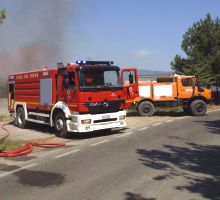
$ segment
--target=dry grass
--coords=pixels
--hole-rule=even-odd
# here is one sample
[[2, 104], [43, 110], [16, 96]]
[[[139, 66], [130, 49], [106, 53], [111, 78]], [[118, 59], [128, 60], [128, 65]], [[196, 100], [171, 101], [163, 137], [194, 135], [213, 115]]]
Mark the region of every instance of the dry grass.
[[208, 110], [211, 110], [209, 111], [220, 109], [220, 105], [210, 104], [208, 106]]
[[0, 121], [4, 121], [10, 119], [10, 116], [8, 110], [7, 99], [5, 98], [0, 98]]
[[0, 152], [10, 150], [16, 149], [24, 145], [24, 142], [23, 141], [19, 141], [15, 140], [16, 141], [10, 140], [6, 139], [8, 140], [2, 141], [4, 142], [0, 144]]
[[9, 116], [4, 115], [0, 115], [0, 122], [3, 121], [7, 121], [11, 119], [13, 119]]

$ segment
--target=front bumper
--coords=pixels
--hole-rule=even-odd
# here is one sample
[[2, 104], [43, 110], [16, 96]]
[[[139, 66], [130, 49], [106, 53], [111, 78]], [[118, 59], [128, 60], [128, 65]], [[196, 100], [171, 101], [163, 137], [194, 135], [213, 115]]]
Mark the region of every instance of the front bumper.
[[[87, 132], [100, 130], [107, 129], [118, 128], [122, 128], [126, 126], [126, 118], [124, 119], [120, 119], [119, 120], [120, 116], [126, 116], [126, 115], [126, 111], [120, 111], [118, 112], [113, 113], [97, 114], [93, 115], [89, 114], [81, 115], [71, 115], [68, 117], [67, 124], [67, 130], [70, 132]], [[87, 119], [91, 119], [91, 123], [89, 124], [82, 124], [81, 121], [84, 120], [89, 120]]]

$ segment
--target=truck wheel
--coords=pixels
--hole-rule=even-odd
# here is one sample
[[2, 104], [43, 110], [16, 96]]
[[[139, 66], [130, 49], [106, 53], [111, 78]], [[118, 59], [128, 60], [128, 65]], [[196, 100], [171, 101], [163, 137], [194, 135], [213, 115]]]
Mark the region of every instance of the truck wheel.
[[202, 100], [194, 100], [190, 105], [191, 110], [193, 115], [197, 116], [201, 116], [205, 115], [207, 111], [207, 107], [206, 103]]
[[153, 115], [155, 110], [155, 108], [153, 104], [151, 102], [147, 101], [144, 101], [140, 103], [137, 108], [138, 114], [141, 116], [147, 116], [149, 117]]
[[16, 112], [16, 123], [15, 121], [16, 125], [20, 128], [24, 128], [22, 129], [26, 128], [27, 124], [27, 123], [25, 119], [25, 113], [23, 108], [21, 107], [19, 107]]
[[55, 117], [54, 123], [55, 127], [55, 132], [57, 137], [66, 138], [68, 136], [67, 131], [67, 126], [65, 116], [64, 117], [63, 113], [58, 113]]

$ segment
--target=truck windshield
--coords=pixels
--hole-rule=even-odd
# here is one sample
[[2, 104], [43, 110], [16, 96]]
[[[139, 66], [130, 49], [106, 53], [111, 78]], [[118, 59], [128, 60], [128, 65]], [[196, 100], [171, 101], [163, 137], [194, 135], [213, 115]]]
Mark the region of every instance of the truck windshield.
[[92, 66], [88, 67], [82, 67], [79, 73], [80, 90], [83, 91], [90, 91], [109, 90], [115, 90], [122, 89], [119, 76], [119, 68], [117, 67], [110, 66], [108, 67]]

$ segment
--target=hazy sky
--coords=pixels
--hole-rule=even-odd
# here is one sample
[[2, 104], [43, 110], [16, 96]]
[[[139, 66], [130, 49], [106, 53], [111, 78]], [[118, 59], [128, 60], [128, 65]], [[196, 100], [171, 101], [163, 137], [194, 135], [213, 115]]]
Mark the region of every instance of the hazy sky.
[[[68, 62], [74, 62], [78, 59], [107, 60], [112, 60], [118, 65], [122, 67], [126, 66], [152, 70], [162, 70], [169, 71], [171, 61], [176, 54], [185, 55], [181, 50], [181, 42], [183, 34], [192, 24], [210, 13], [213, 18], [220, 16], [220, 0], [130, 0], [35, 0], [0, 0], [0, 8], [6, 8], [7, 12], [7, 19], [0, 26], [0, 38], [1, 50], [0, 48], [1, 59], [5, 57], [14, 62], [10, 65], [27, 65], [22, 59], [28, 59], [28, 66], [42, 64], [48, 65], [63, 61]], [[32, 59], [32, 56], [27, 55], [27, 46], [35, 49], [34, 53], [38, 55]], [[38, 56], [39, 50], [44, 54]], [[1, 71], [4, 66], [0, 66]], [[38, 59], [42, 61], [37, 62]]]

